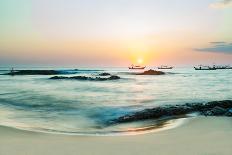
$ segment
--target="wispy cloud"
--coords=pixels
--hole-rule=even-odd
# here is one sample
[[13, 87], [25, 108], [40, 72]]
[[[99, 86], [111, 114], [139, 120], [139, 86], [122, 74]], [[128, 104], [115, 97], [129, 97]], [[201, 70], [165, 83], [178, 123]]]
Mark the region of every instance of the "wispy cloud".
[[209, 43], [213, 44], [226, 44], [226, 42], [220, 41], [216, 41], [212, 42]]
[[198, 51], [205, 52], [210, 52], [221, 53], [232, 54], [232, 43], [222, 42], [210, 42], [210, 46], [209, 47], [201, 48], [197, 48], [194, 50]]
[[215, 8], [217, 9], [220, 8], [218, 9], [223, 8], [232, 7], [232, 0], [223, 0], [210, 4], [211, 9], [212, 8]]

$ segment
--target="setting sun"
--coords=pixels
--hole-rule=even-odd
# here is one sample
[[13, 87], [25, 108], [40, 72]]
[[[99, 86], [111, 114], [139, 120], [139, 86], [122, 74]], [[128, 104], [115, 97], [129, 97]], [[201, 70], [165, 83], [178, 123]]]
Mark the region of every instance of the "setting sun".
[[232, 0], [0, 0], [0, 138], [0, 155], [48, 155], [52, 154], [61, 155], [67, 154], [102, 155], [112, 154], [129, 155], [153, 154], [164, 155], [168, 154], [177, 155], [232, 155], [232, 126], [231, 122], [232, 110], [232, 28]]
[[137, 63], [140, 64], [144, 63], [143, 62], [143, 59], [139, 58], [138, 60], [137, 58]]

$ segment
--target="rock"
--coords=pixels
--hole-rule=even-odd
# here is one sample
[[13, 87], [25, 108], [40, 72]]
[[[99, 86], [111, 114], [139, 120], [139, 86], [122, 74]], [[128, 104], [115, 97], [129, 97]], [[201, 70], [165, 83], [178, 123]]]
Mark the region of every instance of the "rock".
[[16, 70], [14, 71], [9, 72], [11, 73], [7, 73], [7, 75], [54, 75], [59, 74], [59, 71], [51, 70]]
[[164, 75], [165, 73], [161, 71], [158, 71], [150, 69], [150, 70], [142, 72], [144, 73], [139, 73], [135, 75]]
[[112, 74], [108, 73], [104, 72], [105, 73], [100, 73], [99, 76], [110, 76]]
[[83, 80], [96, 81], [100, 81], [113, 80], [117, 80], [121, 78], [118, 76], [113, 75], [115, 76], [105, 77], [107, 78], [95, 77], [80, 76], [67, 77], [63, 76], [55, 76], [50, 78], [50, 79], [57, 80], [63, 79], [76, 80]]
[[49, 79], [69, 79], [69, 77], [59, 76], [54, 76]]
[[227, 112], [226, 109], [225, 109], [217, 106], [209, 110], [201, 112], [203, 113], [203, 115], [208, 116], [221, 116], [225, 114]]
[[120, 79], [120, 77], [115, 75], [113, 75], [109, 77], [108, 80], [115, 80]]
[[199, 111], [203, 109], [204, 107], [205, 109], [205, 105], [202, 103], [186, 103], [185, 105], [189, 107], [193, 108], [194, 111]]
[[68, 79], [81, 80], [93, 80], [95, 78], [83, 76], [72, 76], [74, 77], [69, 77]]
[[184, 115], [193, 111], [193, 108], [186, 106], [179, 106], [175, 105], [175, 106], [170, 105], [170, 106], [161, 107], [157, 107], [152, 109], [146, 109], [142, 111], [134, 113], [135, 114], [130, 115], [122, 116], [124, 117], [120, 117], [115, 121], [118, 122], [127, 122], [140, 120], [151, 119], [156, 119], [167, 116], [173, 116]]
[[224, 115], [227, 111], [227, 110], [221, 107], [215, 106], [217, 107], [214, 107], [211, 111], [211, 113], [215, 116]]
[[230, 108], [232, 103], [231, 102], [230, 100], [225, 100], [221, 101], [214, 101], [206, 103], [205, 102], [205, 106], [204, 104], [205, 108], [212, 108], [218, 106], [224, 108]]
[[225, 114], [225, 116], [232, 117], [232, 108], [228, 110]]
[[158, 119], [162, 117], [172, 117], [189, 114], [190, 113], [197, 112], [203, 115], [208, 116], [232, 116], [232, 100], [225, 100], [223, 101], [216, 101], [205, 103], [189, 103], [181, 105], [169, 105], [147, 109], [130, 114], [122, 116], [116, 119], [111, 121], [111, 122], [120, 123], [136, 121], [148, 119]]
[[227, 111], [226, 109], [220, 107], [216, 107], [214, 108], [213, 108], [211, 112], [215, 115], [214, 116], [224, 115]]

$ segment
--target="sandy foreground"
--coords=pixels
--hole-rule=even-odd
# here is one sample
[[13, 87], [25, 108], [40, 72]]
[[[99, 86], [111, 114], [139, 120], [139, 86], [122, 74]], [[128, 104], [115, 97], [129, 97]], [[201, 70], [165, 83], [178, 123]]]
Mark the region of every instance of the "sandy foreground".
[[128, 136], [102, 136], [98, 137], [90, 136], [73, 136], [49, 134], [30, 132], [4, 127], [0, 127], [0, 155], [142, 155], [146, 154], [159, 155], [232, 155], [232, 118], [218, 117], [196, 117], [198, 118], [193, 118], [182, 125], [176, 128], [159, 132], [140, 135]]

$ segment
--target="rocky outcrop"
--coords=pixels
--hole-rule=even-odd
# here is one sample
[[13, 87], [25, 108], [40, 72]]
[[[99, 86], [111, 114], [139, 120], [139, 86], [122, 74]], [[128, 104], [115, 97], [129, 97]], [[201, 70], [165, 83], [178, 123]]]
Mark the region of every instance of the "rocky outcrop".
[[149, 119], [158, 119], [164, 117], [171, 117], [185, 115], [191, 113], [197, 112], [202, 115], [207, 116], [232, 116], [232, 100], [225, 100], [223, 101], [216, 101], [205, 103], [189, 103], [181, 105], [169, 105], [147, 109], [140, 111], [127, 115], [120, 117], [112, 121], [112, 122], [116, 123], [120, 123], [136, 121], [144, 120]]
[[51, 70], [14, 70], [16, 71], [12, 71], [8, 73], [5, 74], [9, 75], [56, 75], [60, 73], [59, 71]]
[[209, 110], [205, 111], [202, 112], [203, 115], [208, 116], [219, 116], [224, 115], [227, 111], [227, 110], [221, 107], [217, 106]]
[[150, 69], [150, 70], [145, 71], [141, 73], [137, 73], [137, 75], [164, 75], [165, 73], [161, 71], [158, 71]]
[[109, 80], [116, 80], [120, 79], [120, 77], [115, 75], [113, 75], [108, 78], [105, 79]]
[[105, 78], [99, 77], [94, 77], [80, 76], [67, 77], [63, 76], [55, 76], [50, 78], [50, 79], [57, 80], [65, 79], [70, 80], [82, 80], [97, 81], [101, 81], [112, 80], [116, 80], [120, 79], [120, 77], [115, 75], [113, 75], [109, 77], [103, 77]]
[[112, 74], [108, 73], [104, 72], [105, 73], [100, 73], [99, 76], [110, 76]]
[[225, 114], [225, 116], [232, 117], [232, 108], [228, 110]]

